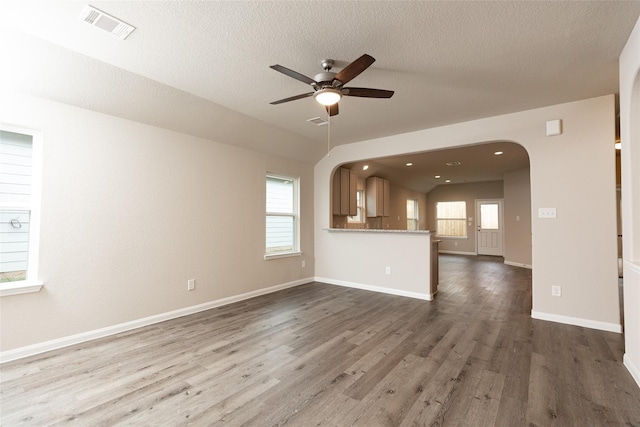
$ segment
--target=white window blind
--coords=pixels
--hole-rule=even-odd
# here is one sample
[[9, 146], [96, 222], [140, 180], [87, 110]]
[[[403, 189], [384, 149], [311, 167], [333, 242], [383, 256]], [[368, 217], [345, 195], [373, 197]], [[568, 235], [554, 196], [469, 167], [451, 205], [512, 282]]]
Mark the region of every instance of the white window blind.
[[462, 201], [455, 201], [451, 202], [438, 202], [436, 205], [436, 219], [437, 235], [441, 237], [458, 237], [467, 238], [466, 216], [466, 202]]
[[418, 203], [417, 199], [407, 199], [407, 230], [418, 230]]
[[266, 175], [266, 254], [277, 254], [294, 252], [298, 250], [297, 236], [298, 222], [298, 209], [297, 196], [298, 198], [297, 178], [272, 175]]
[[356, 198], [357, 212], [355, 216], [348, 216], [348, 223], [364, 223], [364, 191], [358, 190], [356, 193]]

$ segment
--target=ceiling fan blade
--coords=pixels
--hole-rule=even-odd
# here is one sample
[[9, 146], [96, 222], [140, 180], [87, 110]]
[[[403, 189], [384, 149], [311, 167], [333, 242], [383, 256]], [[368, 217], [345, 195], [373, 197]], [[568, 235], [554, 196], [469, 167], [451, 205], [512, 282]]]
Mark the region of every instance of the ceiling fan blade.
[[339, 110], [338, 103], [336, 103], [334, 104], [329, 106], [325, 106], [325, 107], [327, 111], [330, 116], [334, 116], [338, 114]]
[[294, 96], [276, 101], [270, 103], [271, 105], [275, 105], [299, 99], [306, 98], [311, 96], [315, 93], [313, 92], [309, 92], [311, 93], [307, 93]]
[[343, 85], [347, 83], [357, 76], [370, 66], [376, 60], [369, 55], [365, 54], [360, 57], [347, 66], [336, 75], [334, 79], [338, 81]]
[[318, 82], [310, 78], [297, 72], [277, 64], [269, 67], [288, 76], [310, 85], [314, 85]]
[[362, 97], [373, 98], [390, 98], [394, 95], [394, 91], [378, 89], [364, 88], [358, 88], [351, 87], [342, 89], [343, 95], [348, 96]]

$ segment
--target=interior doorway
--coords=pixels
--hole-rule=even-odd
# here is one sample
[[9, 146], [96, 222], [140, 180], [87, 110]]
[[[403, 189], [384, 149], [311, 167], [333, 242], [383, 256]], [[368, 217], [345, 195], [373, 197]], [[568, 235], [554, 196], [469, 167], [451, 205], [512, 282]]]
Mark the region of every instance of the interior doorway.
[[477, 255], [504, 256], [504, 249], [503, 199], [493, 199], [491, 200], [476, 200], [477, 237], [476, 241], [477, 245]]

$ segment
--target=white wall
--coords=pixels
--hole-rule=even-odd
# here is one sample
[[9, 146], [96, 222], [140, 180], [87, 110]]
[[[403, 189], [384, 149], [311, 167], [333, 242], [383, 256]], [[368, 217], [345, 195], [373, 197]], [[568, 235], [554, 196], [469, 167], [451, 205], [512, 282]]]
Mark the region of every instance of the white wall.
[[[313, 174], [311, 165], [255, 152], [54, 102], [0, 93], [0, 120], [4, 123], [43, 131], [44, 156], [39, 277], [46, 284], [40, 293], [3, 297], [0, 318], [1, 350], [5, 351], [61, 338], [233, 296], [313, 277]], [[265, 239], [265, 175], [267, 171], [301, 176], [301, 257], [264, 261]], [[196, 290], [188, 293], [186, 285], [190, 278], [196, 278]], [[306, 260], [306, 269], [301, 269], [301, 260]]]
[[[431, 233], [426, 232], [350, 231], [329, 231], [325, 229], [318, 231], [324, 238], [334, 243], [331, 254], [316, 259], [316, 271], [321, 271], [320, 275], [316, 274], [316, 280], [327, 283], [429, 300], [432, 299], [431, 288]], [[386, 267], [390, 269], [388, 274]]]
[[531, 219], [531, 195], [530, 172], [529, 167], [504, 173], [504, 210], [505, 244], [504, 251], [505, 263], [513, 265], [526, 266], [530, 267], [532, 263]]
[[[333, 149], [330, 157], [323, 158], [315, 167], [315, 232], [316, 276], [325, 276], [330, 265], [321, 261], [336, 251], [338, 242], [331, 234], [320, 231], [330, 225], [329, 196], [331, 170], [339, 164], [365, 159], [505, 140], [522, 144], [530, 156], [533, 248], [533, 313], [535, 317], [615, 331], [621, 330], [617, 283], [615, 189], [614, 151], [612, 142], [615, 138], [614, 95], [591, 99], [377, 139], [339, 146]], [[564, 131], [561, 136], [545, 137], [545, 121], [562, 118]], [[556, 207], [558, 217], [554, 220], [537, 219], [537, 212], [539, 207]], [[551, 297], [551, 285], [562, 285], [562, 297]], [[362, 257], [377, 251], [376, 245], [364, 247]], [[589, 202], [589, 210], [585, 215], [584, 204]]]
[[639, 19], [620, 57], [620, 105], [622, 180], [623, 255], [625, 334], [625, 350], [624, 363], [640, 386], [640, 19]]

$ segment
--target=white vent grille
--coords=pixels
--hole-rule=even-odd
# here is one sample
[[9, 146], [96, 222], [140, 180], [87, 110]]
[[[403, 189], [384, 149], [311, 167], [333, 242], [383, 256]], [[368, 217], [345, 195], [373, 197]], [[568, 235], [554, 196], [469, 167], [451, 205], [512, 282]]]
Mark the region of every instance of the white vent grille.
[[318, 126], [322, 126], [327, 124], [328, 123], [327, 121], [320, 118], [321, 117], [315, 117], [317, 118], [312, 118], [307, 120], [307, 122], [315, 124]]
[[91, 6], [85, 6], [80, 16], [80, 19], [92, 25], [102, 29], [123, 40], [127, 38], [136, 28]]

